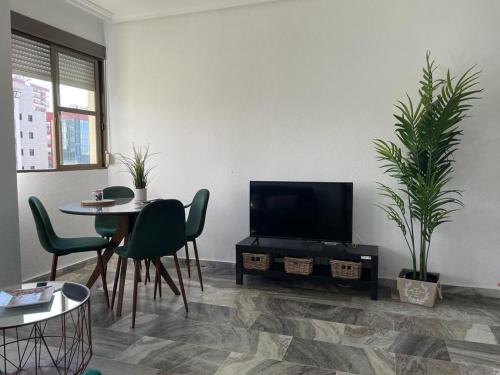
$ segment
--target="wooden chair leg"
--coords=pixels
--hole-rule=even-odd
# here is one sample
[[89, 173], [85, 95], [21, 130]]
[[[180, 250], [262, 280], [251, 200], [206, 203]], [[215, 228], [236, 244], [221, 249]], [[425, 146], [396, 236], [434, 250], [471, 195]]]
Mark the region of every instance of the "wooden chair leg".
[[185, 245], [186, 259], [188, 272], [188, 276], [190, 279], [191, 275], [190, 267], [190, 263], [188, 247], [187, 241]]
[[116, 293], [120, 271], [121, 261], [122, 261], [121, 257], [118, 257], [117, 265], [114, 280], [112, 294], [111, 306], [111, 310], [113, 309], [116, 295]]
[[150, 259], [146, 259], [145, 262], [145, 267], [146, 269], [144, 282], [146, 286], [148, 282], [151, 282], [150, 271]]
[[54, 254], [53, 255], [51, 270], [50, 277], [49, 276], [49, 281], [55, 281], [56, 277], [57, 267], [58, 259], [58, 255]]
[[106, 301], [108, 309], [110, 307], [109, 294], [107, 284], [106, 275], [106, 271], [103, 260], [102, 256], [102, 252], [100, 249], [97, 253], [98, 263], [101, 275], [102, 282]]
[[188, 312], [188, 308], [185, 291], [184, 288], [182, 277], [179, 265], [178, 259], [176, 254], [174, 254], [174, 260], [177, 272], [179, 282], [182, 295], [185, 307], [186, 312]]
[[125, 256], [121, 261], [120, 280], [119, 290], [118, 294], [117, 309], [116, 316], [120, 317], [122, 313], [122, 309], [124, 292], [125, 282], [127, 267], [128, 260]]
[[138, 278], [139, 282], [142, 282], [142, 261], [139, 261], [139, 273]]
[[158, 287], [158, 283], [161, 279], [161, 276], [159, 267], [157, 261], [158, 263], [158, 259], [154, 259], [153, 262], [155, 266], [155, 270], [154, 289], [154, 299], [156, 300], [157, 293]]
[[198, 274], [199, 279], [202, 292], [204, 290], [202, 278], [201, 269], [198, 253], [197, 247], [196, 240], [193, 240], [193, 244], [195, 256], [196, 263]]
[[133, 296], [133, 300], [132, 321], [132, 328], [135, 328], [136, 313], [137, 307], [137, 292], [139, 280], [140, 268], [140, 260], [134, 260], [134, 264], [135, 268], [134, 273], [134, 279]]
[[162, 280], [161, 271], [161, 266], [162, 266], [161, 262], [161, 258], [158, 257], [155, 262], [155, 266], [157, 271], [159, 275], [157, 279], [157, 283], [155, 283], [155, 288], [157, 287], [159, 293], [159, 297], [162, 298], [162, 283], [161, 278]]

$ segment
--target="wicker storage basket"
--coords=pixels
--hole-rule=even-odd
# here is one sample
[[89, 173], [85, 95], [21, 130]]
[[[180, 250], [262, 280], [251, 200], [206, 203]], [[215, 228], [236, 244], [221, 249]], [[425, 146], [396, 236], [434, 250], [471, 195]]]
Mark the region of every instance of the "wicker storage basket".
[[332, 277], [336, 278], [353, 279], [360, 279], [362, 270], [362, 262], [356, 262], [336, 260], [330, 260], [331, 271]]
[[243, 268], [248, 269], [253, 269], [265, 271], [269, 270], [271, 263], [271, 258], [269, 254], [246, 253], [242, 253], [243, 263]]
[[313, 271], [313, 266], [314, 262], [312, 258], [302, 258], [284, 257], [285, 272], [291, 274], [310, 275]]

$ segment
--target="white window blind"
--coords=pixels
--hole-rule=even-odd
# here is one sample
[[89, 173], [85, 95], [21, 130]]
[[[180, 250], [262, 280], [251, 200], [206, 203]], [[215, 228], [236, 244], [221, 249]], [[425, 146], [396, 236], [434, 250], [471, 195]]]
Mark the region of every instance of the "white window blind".
[[62, 53], [58, 53], [59, 75], [60, 84], [76, 87], [94, 92], [95, 82], [94, 62], [87, 60], [75, 57], [71, 55]]
[[12, 59], [13, 73], [27, 76], [38, 79], [51, 80], [50, 48], [49, 45], [41, 42], [26, 38], [16, 34], [12, 34]]

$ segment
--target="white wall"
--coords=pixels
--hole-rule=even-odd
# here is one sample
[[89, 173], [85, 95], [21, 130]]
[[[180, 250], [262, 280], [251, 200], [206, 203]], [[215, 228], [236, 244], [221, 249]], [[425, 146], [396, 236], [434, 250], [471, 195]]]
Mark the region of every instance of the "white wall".
[[[90, 198], [92, 190], [103, 187], [107, 185], [107, 170], [91, 170], [89, 171], [61, 172], [39, 172], [19, 173], [17, 180], [19, 195], [19, 212], [21, 243], [21, 256], [22, 276], [24, 280], [49, 272], [50, 268], [51, 257], [41, 247], [37, 237], [33, 219], [27, 201], [30, 195], [34, 195], [40, 198], [46, 207], [53, 222], [54, 228], [59, 235], [70, 236], [96, 235], [93, 226], [93, 218], [70, 216], [59, 212], [58, 207], [65, 203], [78, 201], [86, 197]], [[97, 43], [104, 44], [103, 21], [61, 0], [10, 0], [12, 10]], [[62, 267], [92, 257], [92, 252], [61, 257], [58, 266]]]
[[[375, 157], [372, 140], [377, 137], [393, 139], [393, 104], [407, 92], [415, 94], [427, 50], [431, 51], [443, 68], [448, 66], [457, 74], [476, 62], [483, 71], [481, 82], [485, 89], [484, 99], [476, 103], [471, 118], [464, 122], [465, 136], [457, 157], [455, 185], [464, 190], [465, 209], [454, 215], [455, 222], [438, 230], [432, 243], [430, 269], [441, 273], [445, 283], [493, 288], [500, 277], [499, 265], [500, 181], [500, 130], [497, 111], [500, 98], [500, 6], [497, 0], [436, 0], [414, 1], [382, 0], [289, 0], [257, 6], [138, 22], [111, 25], [107, 30], [109, 86], [111, 117], [111, 152], [130, 152], [131, 144], [151, 144], [152, 151], [161, 153], [156, 159], [157, 169], [150, 191], [156, 196], [190, 198], [200, 187], [208, 187], [212, 193], [205, 234], [200, 241], [201, 258], [234, 261], [234, 244], [248, 234], [248, 180], [353, 181], [355, 186], [354, 241], [380, 245], [380, 276], [393, 278], [401, 267], [410, 265], [410, 259], [400, 234], [375, 205], [379, 200], [375, 191], [375, 181], [383, 178]], [[116, 166], [110, 169], [109, 183], [128, 183], [128, 177]]]
[[104, 44], [104, 26], [102, 20], [89, 14], [74, 6], [64, 0], [10, 0], [12, 10], [50, 25], [74, 34], [99, 44]]
[[0, 2], [0, 160], [2, 161], [0, 169], [0, 181], [2, 181], [2, 187], [0, 195], [0, 236], [1, 240], [0, 251], [0, 287], [15, 284], [21, 280], [20, 258], [19, 251], [19, 229], [17, 204], [16, 173], [15, 146], [13, 119], [12, 83], [11, 74], [10, 16], [8, 3]]

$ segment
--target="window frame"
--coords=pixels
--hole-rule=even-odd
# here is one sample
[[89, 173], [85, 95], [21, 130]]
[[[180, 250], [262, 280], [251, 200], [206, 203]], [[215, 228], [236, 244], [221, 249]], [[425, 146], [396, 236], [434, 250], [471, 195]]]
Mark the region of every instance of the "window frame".
[[[54, 132], [54, 138], [56, 147], [54, 148], [56, 165], [57, 170], [67, 170], [98, 169], [104, 167], [104, 146], [103, 142], [104, 136], [104, 124], [102, 111], [102, 107], [101, 76], [99, 67], [99, 63], [97, 59], [73, 50], [55, 45], [51, 45], [51, 71], [53, 88]], [[61, 53], [92, 62], [94, 65], [94, 74], [95, 110], [85, 110], [61, 106], [60, 103], [60, 87], [58, 57], [58, 53]], [[96, 148], [97, 162], [94, 164], [71, 164], [63, 165], [61, 130], [61, 112], [85, 115], [94, 116], [96, 120]]]
[[[50, 172], [106, 169], [107, 152], [106, 147], [107, 142], [106, 125], [106, 104], [104, 67], [105, 61], [105, 47], [97, 44], [16, 13], [11, 11], [12, 33], [47, 44], [50, 48], [50, 58], [53, 110], [54, 116], [53, 125], [54, 129], [53, 134], [52, 145], [54, 168], [46, 169], [18, 169], [17, 173]], [[95, 110], [91, 111], [65, 107], [60, 105], [59, 75], [58, 62], [58, 53], [69, 55], [92, 62], [94, 66], [95, 94]], [[62, 155], [61, 122], [61, 112], [80, 114], [95, 116], [96, 126], [96, 163], [90, 164], [63, 164]], [[39, 37], [45, 33], [47, 37]], [[60, 43], [56, 42], [59, 37]], [[73, 48], [75, 46], [82, 49]]]

